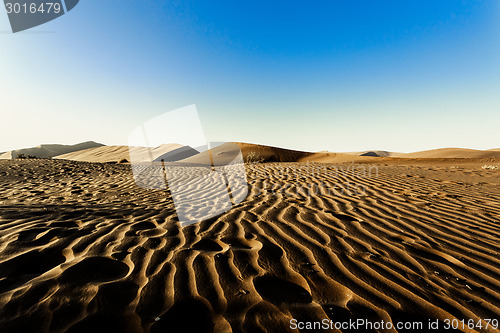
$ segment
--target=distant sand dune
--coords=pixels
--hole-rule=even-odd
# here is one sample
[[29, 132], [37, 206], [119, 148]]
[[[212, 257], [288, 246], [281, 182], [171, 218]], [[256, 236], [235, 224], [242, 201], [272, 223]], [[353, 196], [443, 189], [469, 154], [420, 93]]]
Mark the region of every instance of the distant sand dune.
[[236, 144], [239, 146], [245, 159], [249, 153], [254, 152], [260, 155], [265, 161], [270, 162], [295, 162], [312, 155], [314, 153], [293, 150], [262, 145], [257, 144], [243, 143], [237, 142]]
[[[298, 151], [268, 146], [245, 143], [235, 143], [240, 149], [245, 162], [249, 153], [257, 153], [265, 162], [304, 162], [311, 161], [328, 163], [329, 162], [358, 161], [370, 160], [371, 157], [359, 156], [354, 156], [338, 153], [315, 153]], [[69, 160], [87, 162], [98, 162], [102, 163], [109, 162], [118, 162], [123, 159], [130, 161], [129, 150], [129, 146], [104, 146], [74, 152], [57, 156], [54, 158]], [[205, 163], [208, 157], [208, 153], [206, 152], [193, 156], [192, 148], [175, 144], [167, 144], [152, 149], [153, 160], [157, 160], [163, 156], [168, 160], [168, 156], [175, 156], [175, 160], [179, 158], [188, 163]], [[217, 153], [221, 153], [226, 146], [228, 152], [233, 151], [234, 147], [230, 142], [223, 146], [215, 149]], [[142, 147], [133, 147], [136, 149], [145, 149]]]
[[[401, 153], [378, 150], [374, 150], [359, 152], [346, 152], [342, 153], [328, 152], [307, 152], [269, 146], [256, 144], [236, 142], [241, 151], [244, 160], [246, 161], [249, 153], [258, 154], [262, 161], [269, 162], [308, 162], [338, 163], [347, 161], [360, 162], [369, 162], [376, 158], [464, 158], [473, 159], [500, 158], [500, 149], [480, 150], [457, 148], [444, 148], [411, 153]], [[64, 159], [76, 161], [95, 162], [118, 162], [125, 159], [130, 162], [129, 147], [123, 145], [121, 146], [110, 146], [94, 147], [62, 154], [54, 155], [56, 159]], [[166, 161], [172, 161], [181, 159], [185, 159], [190, 163], [194, 163], [197, 158], [205, 161], [207, 157], [203, 153], [195, 158], [196, 151], [190, 147], [184, 146], [177, 144], [165, 144], [152, 149], [152, 153], [154, 159], [162, 158]], [[1, 156], [7, 156], [6, 153]]]
[[[54, 157], [57, 159], [61, 159], [86, 162], [97, 162], [101, 163], [118, 162], [122, 160], [126, 160], [130, 162], [131, 159], [129, 153], [129, 146], [121, 145], [117, 145], [113, 146], [107, 146], [92, 148], [61, 155]], [[154, 160], [163, 157], [168, 160], [168, 156], [172, 156], [174, 155], [182, 158], [191, 154], [181, 144], [165, 144], [151, 150], [151, 156], [149, 156], [149, 152], [143, 153]], [[145, 147], [132, 147], [132, 149], [139, 150], [145, 150]]]
[[484, 158], [500, 158], [500, 149], [478, 150], [459, 148], [441, 148], [437, 149], [408, 153], [403, 153], [384, 151], [377, 150], [358, 152], [349, 152], [343, 153], [350, 155], [384, 157], [409, 158], [477, 158], [475, 159]]
[[369, 150], [371, 151], [353, 152], [347, 152], [343, 154], [353, 155], [364, 156], [383, 157], [397, 157], [402, 154], [400, 153], [391, 152], [387, 151], [375, 150]]
[[249, 153], [254, 152], [258, 154], [267, 162], [310, 162], [333, 163], [351, 162], [360, 161], [371, 161], [373, 157], [359, 156], [354, 156], [344, 153], [320, 152], [315, 153], [291, 150], [287, 149], [255, 144], [243, 143], [237, 143], [240, 148], [245, 159], [245, 161]]
[[411, 158], [500, 158], [500, 150], [478, 150], [459, 148], [444, 148], [440, 149], [437, 149], [405, 154], [401, 154], [400, 157]]
[[104, 146], [102, 147], [85, 149], [85, 150], [59, 155], [54, 158], [58, 159], [62, 159], [78, 161], [87, 162], [99, 162], [103, 163], [108, 162], [118, 162], [123, 159], [130, 160], [128, 146]]
[[105, 145], [91, 141], [87, 141], [89, 142], [85, 142], [73, 145], [49, 144], [43, 144], [36, 147], [20, 149], [14, 150], [0, 154], [0, 159], [12, 159], [17, 157], [22, 154], [26, 156], [32, 156], [40, 158], [47, 158], [54, 157], [59, 155], [78, 151], [90, 148], [100, 147]]

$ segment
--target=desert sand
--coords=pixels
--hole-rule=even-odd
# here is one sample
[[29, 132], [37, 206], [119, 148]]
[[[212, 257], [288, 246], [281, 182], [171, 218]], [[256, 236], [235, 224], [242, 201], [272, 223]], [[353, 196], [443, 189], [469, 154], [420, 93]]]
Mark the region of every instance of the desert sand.
[[[477, 323], [485, 319], [500, 319], [500, 160], [489, 155], [478, 158], [397, 158], [289, 151], [271, 147], [239, 144], [245, 157], [255, 150], [266, 162], [246, 165], [249, 193], [245, 200], [222, 215], [185, 227], [180, 227], [169, 191], [143, 189], [135, 185], [130, 165], [62, 160], [1, 160], [0, 166], [0, 332], [299, 332], [290, 328], [290, 319], [306, 322], [318, 322], [325, 319], [340, 323], [362, 318], [375, 322], [424, 322], [438, 319], [442, 332], [446, 320], [458, 319]], [[461, 328], [455, 332], [496, 332], [483, 322], [483, 328]], [[417, 332], [426, 330], [364, 330], [356, 332]], [[102, 157], [105, 162], [125, 158], [118, 148], [114, 157]], [[354, 332], [336, 328], [319, 332]]]

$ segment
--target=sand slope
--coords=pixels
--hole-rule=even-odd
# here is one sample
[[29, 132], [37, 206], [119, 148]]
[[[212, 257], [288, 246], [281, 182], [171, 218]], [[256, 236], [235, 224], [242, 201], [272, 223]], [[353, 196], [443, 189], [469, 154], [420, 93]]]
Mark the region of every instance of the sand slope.
[[349, 170], [350, 164], [317, 164], [314, 169], [304, 163], [276, 163], [247, 165], [250, 193], [244, 202], [218, 217], [183, 228], [179, 227], [171, 197], [163, 190], [146, 190], [136, 187], [128, 165], [75, 162], [60, 160], [0, 161], [0, 327], [3, 332], [93, 332], [287, 332], [290, 318], [312, 321], [327, 319], [339, 322], [364, 318], [374, 321], [403, 321], [500, 318], [500, 181], [497, 170], [482, 170], [480, 165], [458, 167], [454, 165], [378, 165], [378, 176], [362, 177], [362, 168]]
[[63, 154], [74, 152], [86, 149], [100, 147], [105, 145], [91, 141], [87, 141], [89, 142], [85, 142], [73, 145], [49, 144], [43, 144], [39, 146], [35, 147], [14, 150], [0, 154], [0, 159], [10, 159], [17, 158], [21, 154], [28, 156], [34, 156], [40, 158], [49, 158], [57, 156]]

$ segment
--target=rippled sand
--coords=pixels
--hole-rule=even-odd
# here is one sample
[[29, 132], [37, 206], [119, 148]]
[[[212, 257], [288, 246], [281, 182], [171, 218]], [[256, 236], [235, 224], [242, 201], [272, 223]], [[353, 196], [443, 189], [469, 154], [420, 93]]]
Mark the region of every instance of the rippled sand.
[[362, 318], [374, 321], [427, 321], [431, 319], [500, 319], [500, 182], [498, 170], [481, 169], [481, 164], [470, 161], [463, 165], [416, 163], [375, 165], [371, 175], [338, 171], [341, 166], [332, 164], [270, 163], [247, 166], [249, 195], [243, 202], [221, 216], [182, 228], [176, 218], [174, 204], [166, 190], [143, 190], [135, 185], [129, 165], [74, 162], [59, 160], [15, 160], [0, 162], [0, 332], [102, 332], [275, 332], [290, 331], [290, 320], [317, 321], [328, 319], [339, 322]]

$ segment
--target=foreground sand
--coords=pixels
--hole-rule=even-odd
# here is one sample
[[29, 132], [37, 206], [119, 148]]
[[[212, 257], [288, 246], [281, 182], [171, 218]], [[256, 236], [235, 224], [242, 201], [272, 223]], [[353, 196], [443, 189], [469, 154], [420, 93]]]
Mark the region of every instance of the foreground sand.
[[275, 332], [290, 331], [290, 320], [313, 321], [328, 319], [339, 322], [364, 318], [372, 321], [413, 322], [439, 319], [442, 326], [445, 319], [500, 319], [500, 182], [498, 170], [482, 169], [483, 161], [442, 161], [434, 165], [427, 161], [376, 165], [369, 176], [359, 167], [346, 173], [347, 164], [270, 163], [248, 166], [248, 179], [251, 185], [248, 198], [222, 216], [183, 228], [177, 224], [173, 202], [165, 191], [140, 189], [134, 185], [129, 165], [74, 162], [58, 160], [14, 160], [0, 162], [0, 332], [41, 332], [45, 331], [106, 332]]

